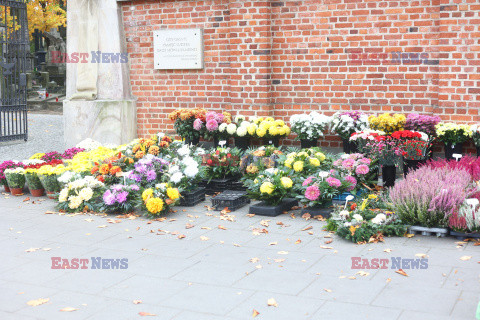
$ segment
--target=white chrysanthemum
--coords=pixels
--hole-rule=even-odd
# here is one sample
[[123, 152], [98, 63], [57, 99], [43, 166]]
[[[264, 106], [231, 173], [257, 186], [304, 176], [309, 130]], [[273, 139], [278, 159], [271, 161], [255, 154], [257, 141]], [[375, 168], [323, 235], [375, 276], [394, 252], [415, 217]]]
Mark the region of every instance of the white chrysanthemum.
[[231, 124], [228, 124], [226, 130], [229, 135], [231, 135], [235, 134], [236, 130], [237, 130], [237, 126], [233, 123], [229, 123]]
[[178, 165], [174, 165], [170, 167], [168, 171], [169, 174], [173, 174], [180, 171], [180, 167]]
[[172, 182], [176, 184], [180, 182], [183, 177], [183, 174], [181, 172], [177, 172], [173, 174], [170, 179], [171, 181]]
[[223, 132], [221, 133], [225, 132], [225, 129], [226, 131], [228, 125], [226, 123], [222, 123], [218, 128], [219, 132]]
[[59, 202], [66, 202], [68, 200], [68, 196], [69, 190], [68, 188], [64, 188], [60, 191], [59, 196]]
[[73, 209], [77, 209], [82, 203], [82, 198], [78, 196], [71, 196], [68, 198], [69, 202], [69, 208], [73, 210]]
[[82, 200], [87, 201], [88, 201], [92, 198], [93, 194], [93, 190], [89, 187], [85, 187], [87, 188], [83, 188], [79, 193], [79, 196]]
[[184, 172], [187, 177], [192, 178], [196, 176], [199, 172], [199, 171], [198, 167], [192, 166], [190, 166], [186, 168]]
[[244, 127], [242, 126], [237, 129], [236, 133], [239, 137], [243, 137], [246, 136], [246, 135], [248, 131], [247, 132], [247, 127]]
[[340, 211], [339, 215], [341, 216], [339, 217], [345, 218], [349, 217], [349, 211], [347, 210], [342, 210], [343, 211]]
[[248, 121], [244, 121], [239, 125], [242, 127], [249, 128], [247, 127], [251, 125], [251, 122]]
[[235, 118], [235, 122], [238, 122], [236, 123], [240, 122], [245, 121], [245, 116], [241, 115], [237, 115]]
[[179, 153], [177, 154], [183, 157], [190, 154], [190, 150], [191, 151], [188, 145], [184, 144], [186, 145], [184, 145], [176, 151]]
[[98, 148], [102, 146], [102, 145], [100, 142], [87, 138], [76, 145], [77, 148], [81, 148], [86, 150], [84, 151], [90, 151]]
[[363, 221], [363, 217], [362, 216], [358, 214], [354, 214], [353, 217], [353, 219], [357, 220], [359, 222]]

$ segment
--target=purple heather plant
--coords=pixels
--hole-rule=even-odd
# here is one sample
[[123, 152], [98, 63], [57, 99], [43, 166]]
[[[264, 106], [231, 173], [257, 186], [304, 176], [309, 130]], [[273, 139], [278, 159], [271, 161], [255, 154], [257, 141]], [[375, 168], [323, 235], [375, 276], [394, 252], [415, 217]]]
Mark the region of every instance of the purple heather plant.
[[473, 182], [469, 173], [461, 169], [437, 168], [432, 168], [425, 166], [408, 174], [405, 180], [398, 182], [390, 191], [390, 199], [392, 204], [392, 208], [398, 215], [404, 224], [417, 225], [429, 227], [443, 227], [447, 226], [449, 216], [455, 212], [467, 197], [476, 192], [477, 188]]
[[435, 127], [436, 124], [440, 123], [441, 120], [439, 116], [419, 115], [421, 114], [412, 113], [407, 116], [406, 120], [405, 129], [410, 130], [423, 132], [429, 135], [429, 137], [434, 137], [436, 132]]

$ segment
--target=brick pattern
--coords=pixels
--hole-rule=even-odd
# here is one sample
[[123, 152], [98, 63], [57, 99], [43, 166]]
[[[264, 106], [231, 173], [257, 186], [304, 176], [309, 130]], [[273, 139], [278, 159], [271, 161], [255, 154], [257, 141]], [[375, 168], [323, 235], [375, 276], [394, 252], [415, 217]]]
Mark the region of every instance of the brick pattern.
[[[286, 120], [293, 114], [316, 110], [330, 115], [339, 110], [362, 110], [369, 113], [394, 112], [415, 112], [440, 115], [443, 119], [461, 122], [480, 122], [480, 5], [477, 0], [424, 0], [420, 1], [332, 0], [315, 1], [311, 0], [259, 1], [252, 0], [158, 1], [141, 0], [121, 2], [131, 68], [131, 79], [134, 93], [138, 98], [138, 111], [139, 135], [144, 136], [162, 130], [174, 130], [166, 115], [175, 108], [198, 106], [216, 110], [225, 110], [248, 115], [269, 115]], [[166, 71], [153, 69], [153, 30], [165, 28], [188, 28], [199, 27], [204, 29], [205, 68], [201, 70]], [[338, 137], [327, 137], [321, 145], [335, 147], [340, 145]]]

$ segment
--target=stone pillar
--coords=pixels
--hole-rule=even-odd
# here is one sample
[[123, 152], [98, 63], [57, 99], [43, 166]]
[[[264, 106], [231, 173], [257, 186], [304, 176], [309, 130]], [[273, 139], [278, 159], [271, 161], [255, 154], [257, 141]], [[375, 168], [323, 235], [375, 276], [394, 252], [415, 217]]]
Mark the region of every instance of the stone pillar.
[[[132, 95], [129, 74], [129, 62], [111, 62], [111, 54], [127, 53], [121, 15], [116, 0], [71, 0], [67, 9], [67, 18], [69, 22], [67, 29], [67, 53], [70, 57], [74, 53], [88, 53], [84, 63], [67, 63], [66, 98], [63, 104], [65, 145], [68, 148], [87, 138], [93, 139], [105, 144], [123, 144], [135, 139], [137, 134], [136, 121], [136, 101]], [[100, 61], [95, 61], [93, 54], [100, 52]]]

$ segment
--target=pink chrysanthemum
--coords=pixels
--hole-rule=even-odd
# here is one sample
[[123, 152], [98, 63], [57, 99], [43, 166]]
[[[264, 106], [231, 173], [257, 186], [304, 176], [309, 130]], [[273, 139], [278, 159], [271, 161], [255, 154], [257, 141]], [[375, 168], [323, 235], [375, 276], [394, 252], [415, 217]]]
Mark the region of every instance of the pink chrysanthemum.
[[320, 191], [318, 187], [319, 186], [314, 185], [307, 187], [307, 188], [305, 192], [305, 196], [308, 200], [312, 201], [316, 201], [318, 199], [320, 195]]
[[206, 113], [205, 118], [207, 122], [211, 120], [216, 120], [216, 114], [217, 116], [216, 112], [212, 111], [210, 111]]
[[371, 159], [367, 158], [363, 158], [359, 160], [359, 162], [366, 165], [370, 165], [371, 163]]
[[313, 177], [311, 176], [307, 178], [306, 178], [302, 184], [302, 186], [306, 186], [310, 184], [313, 180]]
[[345, 159], [342, 163], [342, 166], [347, 169], [352, 169], [355, 164], [355, 160], [351, 158], [347, 158], [349, 159]]
[[212, 119], [207, 121], [206, 126], [207, 130], [211, 132], [217, 130], [218, 128], [218, 124], [216, 120]]
[[360, 175], [364, 175], [368, 174], [370, 170], [368, 166], [366, 165], [359, 165], [356, 169], [356, 171], [355, 169], [356, 174]]
[[354, 188], [355, 190], [355, 188], [357, 184], [357, 180], [352, 176], [348, 176], [344, 178], [346, 179], [345, 180], [349, 183], [350, 183], [350, 185], [348, 189], [348, 191], [352, 191]]
[[198, 131], [200, 131], [202, 129], [203, 123], [200, 119], [196, 119], [193, 124], [194, 129]]
[[331, 177], [330, 177], [326, 179], [327, 183], [332, 187], [337, 188], [341, 186], [341, 181], [335, 178]]

